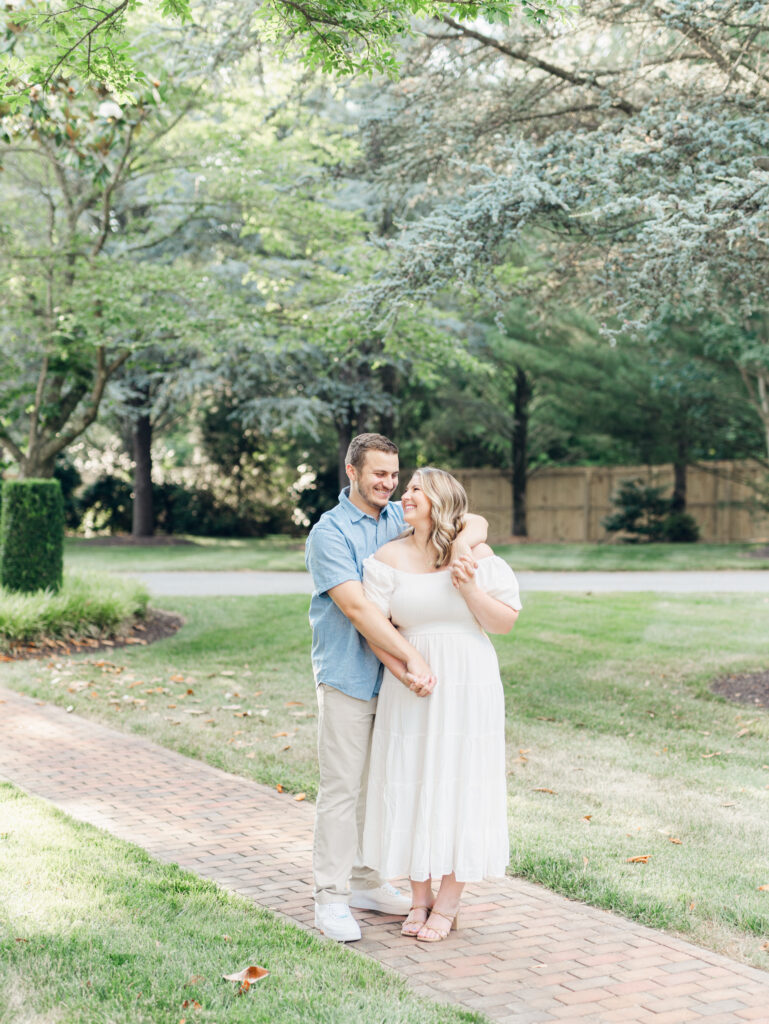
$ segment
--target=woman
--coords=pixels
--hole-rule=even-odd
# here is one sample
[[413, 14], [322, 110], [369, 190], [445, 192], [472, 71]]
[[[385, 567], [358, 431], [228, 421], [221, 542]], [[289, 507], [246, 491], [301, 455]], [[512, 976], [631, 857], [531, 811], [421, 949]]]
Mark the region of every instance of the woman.
[[[450, 563], [452, 542], [462, 528], [468, 508], [466, 493], [455, 477], [428, 466], [416, 472], [401, 500], [409, 533], [385, 545], [364, 562], [364, 586], [367, 596], [387, 615], [430, 665], [436, 680], [413, 678], [400, 660], [374, 647], [386, 670], [379, 697], [372, 745], [362, 859], [388, 878], [409, 876], [412, 889], [412, 907], [401, 933], [425, 941], [442, 941], [455, 926], [464, 883], [504, 875], [509, 856], [507, 825], [503, 693], [495, 651], [485, 632], [506, 633], [513, 627], [521, 606], [514, 572], [484, 544], [473, 549], [473, 557]], [[438, 893], [433, 895], [433, 878], [441, 878]]]

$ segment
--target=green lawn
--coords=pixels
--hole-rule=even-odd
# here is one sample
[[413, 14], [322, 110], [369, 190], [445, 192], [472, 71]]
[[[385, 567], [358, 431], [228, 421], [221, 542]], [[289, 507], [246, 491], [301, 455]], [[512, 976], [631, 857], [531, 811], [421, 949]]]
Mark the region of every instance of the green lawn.
[[[76, 823], [44, 802], [0, 783], [0, 1024], [64, 1023], [69, 1024], [206, 1024], [371, 1024], [489, 1024], [483, 1015], [432, 1003], [415, 996], [400, 979], [368, 959], [283, 922], [253, 904], [174, 866], [161, 865], [137, 848], [92, 827]], [[240, 996], [237, 985], [221, 978], [256, 963], [271, 973]]]
[[[610, 907], [653, 926], [674, 929], [707, 946], [763, 967], [769, 967], [765, 944], [769, 923], [769, 866], [766, 823], [769, 818], [769, 712], [730, 704], [710, 694], [709, 682], [720, 674], [769, 668], [769, 598], [738, 596], [701, 597], [628, 594], [597, 596], [531, 594], [513, 634], [496, 640], [507, 694], [512, 871], [599, 906]], [[306, 596], [163, 600], [186, 617], [187, 625], [173, 638], [145, 648], [120, 648], [109, 655], [3, 666], [0, 681], [36, 697], [51, 700], [250, 778], [314, 796], [317, 785], [314, 689], [310, 670]], [[649, 855], [648, 864], [628, 863], [628, 858]]]
[[[214, 570], [304, 570], [304, 543], [302, 538], [276, 536], [256, 539], [226, 539], [188, 538], [189, 544], [144, 547], [92, 545], [81, 540], [69, 539], [66, 544], [65, 558], [68, 568], [121, 571]], [[516, 569], [547, 570], [609, 570], [769, 569], [769, 557], [754, 557], [751, 553], [766, 549], [766, 545], [666, 544], [631, 545], [611, 544], [531, 544], [496, 546], [495, 550]]]

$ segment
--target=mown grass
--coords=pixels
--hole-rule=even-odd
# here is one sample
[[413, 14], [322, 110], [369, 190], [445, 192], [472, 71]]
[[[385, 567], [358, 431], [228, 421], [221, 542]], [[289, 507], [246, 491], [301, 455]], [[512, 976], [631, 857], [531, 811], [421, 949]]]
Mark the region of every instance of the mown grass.
[[729, 569], [752, 570], [769, 568], [769, 549], [766, 544], [618, 544], [525, 544], [495, 545], [495, 551], [516, 569], [562, 571], [652, 571], [725, 570]]
[[[173, 865], [161, 865], [140, 850], [90, 826], [78, 824], [50, 806], [5, 784], [0, 789], [0, 1024], [131, 1022], [137, 1024], [217, 1023], [222, 1024], [370, 1024], [485, 1024], [483, 1015], [429, 1002], [410, 993], [405, 983], [370, 960], [278, 920], [273, 915]], [[264, 965], [271, 974], [242, 995], [221, 977], [252, 964]]]
[[[120, 571], [225, 570], [304, 571], [304, 542], [302, 538], [275, 536], [262, 538], [188, 538], [190, 544], [162, 546], [92, 546], [80, 540], [67, 540], [65, 553], [66, 564], [72, 568]], [[570, 571], [579, 570], [703, 570], [736, 569], [753, 570], [769, 568], [769, 556], [755, 557], [755, 553], [767, 550], [764, 544], [659, 544], [637, 545], [615, 544], [539, 544], [495, 545], [496, 551], [517, 569]]]
[[186, 537], [187, 544], [151, 545], [152, 546], [94, 544], [78, 539], [68, 539], [65, 543], [65, 564], [71, 568], [122, 571], [225, 570], [304, 571], [304, 538], [276, 535], [262, 538], [214, 538]]
[[[769, 668], [769, 598], [740, 596], [696, 597], [626, 594], [594, 596], [532, 593], [512, 635], [496, 639], [507, 696], [512, 871], [599, 906], [612, 908], [650, 925], [677, 930], [710, 947], [767, 968], [769, 960], [762, 946], [769, 931], [769, 893], [757, 888], [769, 882], [769, 850], [766, 823], [769, 817], [769, 712], [733, 705], [711, 694], [709, 684], [716, 675]], [[163, 600], [186, 617], [188, 623], [175, 637], [148, 647], [116, 650], [108, 663], [96, 657], [7, 665], [0, 676], [5, 685], [73, 708], [249, 778], [313, 796], [317, 786], [314, 687], [310, 670], [306, 596]], [[628, 863], [628, 858], [649, 854], [648, 864]]]
[[26, 642], [77, 637], [94, 637], [114, 634], [124, 623], [145, 615], [149, 597], [146, 587], [135, 581], [119, 579], [112, 575], [66, 572], [60, 592], [42, 591], [28, 594], [13, 592], [0, 588], [0, 649], [7, 649], [11, 641]]

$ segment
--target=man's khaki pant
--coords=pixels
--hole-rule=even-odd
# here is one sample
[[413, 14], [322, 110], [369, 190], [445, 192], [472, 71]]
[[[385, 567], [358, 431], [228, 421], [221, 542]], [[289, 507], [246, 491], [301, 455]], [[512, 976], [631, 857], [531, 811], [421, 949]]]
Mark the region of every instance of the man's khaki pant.
[[348, 902], [351, 889], [377, 888], [381, 883], [380, 875], [358, 863], [359, 840], [362, 836], [371, 738], [378, 698], [366, 701], [353, 698], [328, 685], [320, 684], [317, 688], [319, 710], [318, 733], [318, 749], [320, 781], [316, 810], [313, 856], [315, 899], [319, 903]]

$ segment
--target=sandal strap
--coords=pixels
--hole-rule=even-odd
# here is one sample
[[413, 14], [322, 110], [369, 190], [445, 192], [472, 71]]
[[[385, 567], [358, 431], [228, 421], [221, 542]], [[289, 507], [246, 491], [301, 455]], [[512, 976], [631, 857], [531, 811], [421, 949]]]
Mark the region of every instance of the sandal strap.
[[439, 916], [451, 924], [456, 916], [456, 911], [453, 915], [448, 915], [442, 912], [432, 909], [431, 911], [431, 915]]

